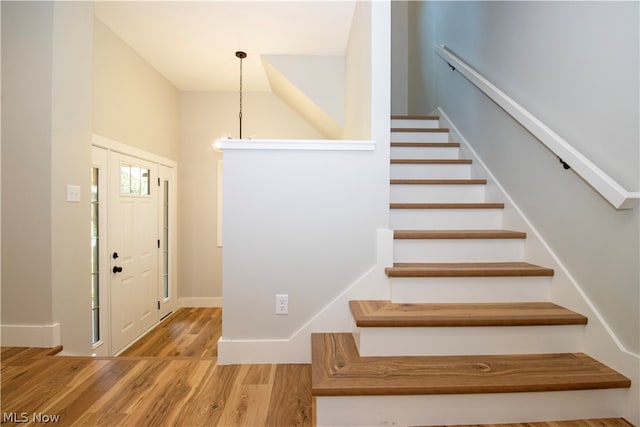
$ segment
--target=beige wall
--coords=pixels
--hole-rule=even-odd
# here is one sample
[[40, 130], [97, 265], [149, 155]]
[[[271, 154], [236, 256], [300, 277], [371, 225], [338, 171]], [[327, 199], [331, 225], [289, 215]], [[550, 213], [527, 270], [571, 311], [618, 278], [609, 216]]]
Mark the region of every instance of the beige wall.
[[[89, 282], [89, 179], [91, 124], [91, 65], [93, 6], [88, 2], [2, 2], [2, 138], [3, 142], [2, 171], [2, 317], [3, 345], [49, 346], [62, 343], [66, 353], [87, 354], [91, 351]], [[66, 188], [68, 184], [80, 186], [81, 194], [80, 202], [66, 202]]]
[[[217, 161], [223, 156], [213, 151], [212, 143], [222, 135], [238, 138], [238, 94], [233, 92], [182, 92], [181, 97], [181, 140], [179, 178], [180, 257], [179, 298], [220, 298], [222, 293], [221, 276], [222, 249], [217, 247], [217, 210]], [[322, 135], [313, 128], [271, 92], [252, 92], [243, 94], [243, 138], [323, 139]]]
[[372, 102], [371, 95], [372, 88], [371, 67], [372, 60], [371, 35], [371, 10], [372, 6], [370, 2], [357, 2], [353, 18], [352, 25], [345, 55], [345, 121], [343, 139], [368, 139], [372, 138], [371, 127], [371, 106]]
[[93, 132], [100, 135], [147, 151], [174, 160], [178, 160], [180, 127], [179, 118], [179, 91], [121, 39], [100, 21], [95, 18], [94, 27], [93, 85]]
[[2, 2], [2, 227], [2, 324], [44, 324], [53, 322], [51, 299], [51, 190], [47, 184], [51, 178], [51, 88], [50, 84], [51, 68], [51, 37], [53, 29], [53, 4]]

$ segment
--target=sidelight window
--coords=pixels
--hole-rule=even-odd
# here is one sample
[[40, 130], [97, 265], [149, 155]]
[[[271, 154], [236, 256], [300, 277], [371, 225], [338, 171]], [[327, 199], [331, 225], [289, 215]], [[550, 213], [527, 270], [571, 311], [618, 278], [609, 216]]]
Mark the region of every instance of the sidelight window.
[[93, 166], [91, 176], [91, 292], [92, 326], [92, 343], [95, 344], [100, 340], [100, 322], [99, 324], [100, 310], [99, 289], [100, 285], [99, 280], [99, 169]]

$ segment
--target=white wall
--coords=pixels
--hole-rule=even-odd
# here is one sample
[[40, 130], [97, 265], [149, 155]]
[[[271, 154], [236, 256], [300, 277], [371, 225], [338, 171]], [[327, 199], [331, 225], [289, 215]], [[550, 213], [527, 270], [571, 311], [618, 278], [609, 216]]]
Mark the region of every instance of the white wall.
[[[180, 284], [179, 297], [191, 304], [203, 304], [218, 303], [222, 295], [222, 249], [217, 247], [217, 166], [217, 162], [223, 156], [213, 151], [212, 143], [223, 135], [238, 137], [238, 94], [234, 92], [182, 92], [181, 97], [181, 141], [180, 156], [183, 167], [179, 168], [180, 210]], [[243, 136], [254, 138], [284, 138], [317, 139], [323, 137], [275, 95], [269, 92], [251, 92], [243, 94]]]
[[[89, 354], [91, 346], [89, 282], [90, 274], [90, 261], [88, 241], [89, 219], [89, 180], [91, 124], [91, 63], [93, 12], [92, 3], [2, 2], [2, 135], [3, 145], [2, 168], [2, 320], [3, 346], [50, 346], [62, 344], [67, 353]], [[81, 202], [66, 202], [66, 184], [79, 185], [81, 190]]]
[[95, 18], [94, 29], [93, 81], [93, 132], [97, 134], [169, 159], [178, 160], [180, 131], [180, 94], [173, 84], [159, 73], [111, 30], [99, 20]]
[[555, 252], [602, 314], [626, 349], [637, 354], [640, 350], [639, 317], [640, 309], [639, 235], [640, 209], [616, 211], [573, 172], [563, 170], [557, 159], [526, 131], [433, 53], [434, 44], [444, 44], [549, 126], [630, 191], [637, 191], [640, 183], [639, 110], [639, 3], [632, 2], [410, 2], [409, 73], [410, 78], [409, 103], [411, 113], [428, 113], [440, 106], [470, 142], [483, 160]]
[[[346, 104], [346, 122], [351, 121], [350, 134], [360, 138], [370, 137], [375, 141], [375, 151], [327, 151], [280, 149], [224, 150], [224, 184], [223, 335], [219, 347], [219, 363], [281, 363], [310, 361], [310, 332], [316, 330], [346, 331], [350, 328], [348, 298], [350, 291], [356, 289], [364, 296], [383, 298], [388, 295], [383, 269], [389, 260], [378, 255], [386, 250], [379, 243], [380, 229], [388, 228], [390, 69], [390, 6], [388, 2], [359, 2], [356, 8], [347, 57], [346, 92], [362, 101], [359, 111], [356, 103]], [[289, 315], [275, 315], [275, 294], [287, 294], [289, 298]]]
[[[237, 152], [225, 151], [224, 198], [224, 259], [223, 278], [224, 292], [223, 337], [227, 339], [268, 338], [288, 338], [301, 326], [324, 307], [342, 290], [367, 271], [375, 262], [375, 231], [378, 225], [370, 213], [376, 209], [377, 196], [367, 185], [375, 179], [372, 163], [376, 160], [373, 152], [343, 152], [247, 151]], [[274, 312], [276, 294], [289, 294], [289, 316], [276, 316]]]

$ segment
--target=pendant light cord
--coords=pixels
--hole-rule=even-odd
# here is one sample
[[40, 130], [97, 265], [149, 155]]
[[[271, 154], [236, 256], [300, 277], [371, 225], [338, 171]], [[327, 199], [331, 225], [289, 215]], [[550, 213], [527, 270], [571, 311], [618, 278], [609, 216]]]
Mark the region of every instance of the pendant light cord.
[[239, 131], [240, 139], [242, 139], [242, 96], [243, 92], [242, 81], [242, 64], [243, 62], [241, 57], [240, 59], [240, 78], [239, 99]]
[[242, 139], [242, 114], [243, 80], [243, 59], [247, 57], [246, 53], [242, 51], [238, 51], [234, 54], [240, 59], [240, 74], [239, 97], [239, 138]]

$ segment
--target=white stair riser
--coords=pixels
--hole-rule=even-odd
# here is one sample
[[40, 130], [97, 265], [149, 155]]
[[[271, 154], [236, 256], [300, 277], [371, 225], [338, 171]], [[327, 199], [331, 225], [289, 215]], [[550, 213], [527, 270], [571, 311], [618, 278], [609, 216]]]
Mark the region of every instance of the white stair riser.
[[390, 175], [392, 179], [469, 179], [471, 172], [471, 164], [391, 164]]
[[551, 277], [529, 276], [531, 277], [430, 277], [426, 278], [402, 277], [391, 277], [391, 302], [396, 303], [462, 303], [485, 302], [525, 302], [548, 301], [550, 296], [549, 286]]
[[486, 424], [510, 423], [597, 418], [619, 418], [622, 413], [627, 391], [623, 389], [606, 389], [602, 390], [590, 390], [481, 394], [390, 396], [316, 396], [317, 426], [384, 426]]
[[395, 239], [394, 244], [394, 262], [508, 262], [524, 260], [524, 239]]
[[391, 159], [406, 159], [410, 158], [417, 159], [459, 159], [459, 148], [455, 147], [391, 147]]
[[391, 131], [391, 142], [449, 142], [449, 132], [395, 132]]
[[581, 341], [584, 325], [558, 325], [554, 326], [478, 327], [369, 327], [357, 328], [354, 334], [359, 345], [360, 356], [424, 356], [449, 355], [469, 355], [471, 347], [474, 355], [565, 353], [578, 352], [582, 350]]
[[450, 229], [454, 230], [465, 229], [498, 229], [502, 228], [502, 209], [391, 209], [390, 216], [390, 224], [392, 229], [397, 230], [445, 230]]
[[413, 119], [391, 119], [391, 128], [438, 128], [440, 125], [438, 120]]
[[396, 184], [391, 185], [390, 196], [391, 203], [477, 203], [485, 201], [485, 185], [453, 184], [428, 184], [424, 185], [420, 184]]

